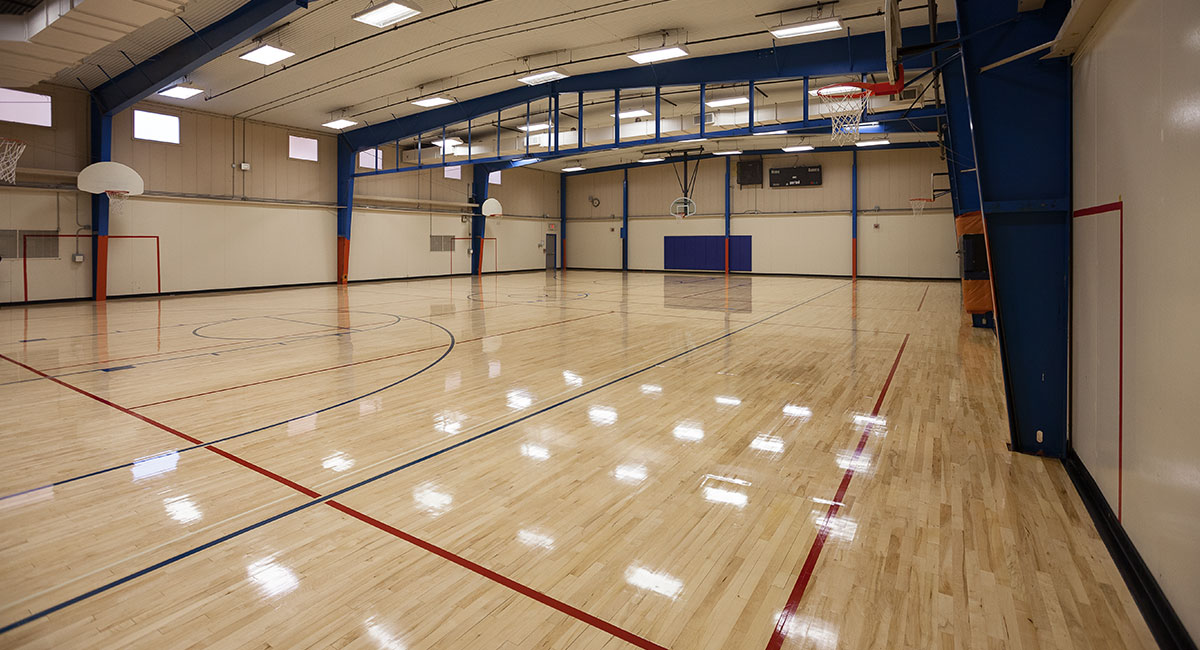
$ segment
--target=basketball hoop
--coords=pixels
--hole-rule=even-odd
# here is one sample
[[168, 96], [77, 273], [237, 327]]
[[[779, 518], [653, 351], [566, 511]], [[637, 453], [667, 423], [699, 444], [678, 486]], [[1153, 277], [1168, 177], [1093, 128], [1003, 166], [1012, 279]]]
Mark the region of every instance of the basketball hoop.
[[897, 81], [893, 83], [868, 83], [846, 82], [823, 86], [816, 91], [824, 107], [824, 114], [830, 118], [832, 140], [837, 144], [849, 144], [858, 140], [861, 121], [869, 105], [870, 97], [878, 95], [889, 95], [899, 93], [904, 87], [903, 66], [897, 66]]
[[503, 212], [503, 208], [499, 200], [492, 198], [487, 198], [481, 206], [481, 213], [486, 217], [497, 219], [501, 218]]
[[693, 215], [696, 211], [696, 205], [695, 201], [688, 197], [684, 196], [676, 199], [671, 203], [669, 211], [675, 217], [677, 221]]
[[0, 182], [11, 184], [15, 184], [17, 162], [22, 154], [26, 147], [26, 143], [22, 141], [14, 139], [0, 137]]
[[103, 193], [109, 198], [109, 210], [110, 218], [119, 217], [123, 215], [127, 199], [129, 195], [129, 191], [119, 190], [107, 190]]
[[909, 200], [912, 211], [914, 217], [919, 216], [923, 213], [924, 208], [928, 205], [933, 203], [935, 201], [930, 198], [920, 197], [916, 197]]

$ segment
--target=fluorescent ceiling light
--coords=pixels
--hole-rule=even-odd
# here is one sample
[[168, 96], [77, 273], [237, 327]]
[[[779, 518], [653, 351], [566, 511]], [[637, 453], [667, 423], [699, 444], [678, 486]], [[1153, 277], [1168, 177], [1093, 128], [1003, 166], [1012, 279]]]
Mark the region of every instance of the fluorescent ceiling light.
[[550, 129], [548, 123], [532, 123], [534, 124], [522, 125], [517, 127], [520, 131], [532, 132]]
[[890, 144], [890, 141], [887, 139], [878, 139], [880, 140], [875, 140], [859, 141], [854, 144], [859, 147], [865, 147], [885, 145]]
[[797, 145], [799, 146], [784, 147], [782, 151], [791, 153], [796, 152], [809, 151], [814, 149], [814, 147], [810, 145]]
[[651, 116], [650, 112], [644, 109], [636, 109], [634, 110], [621, 112], [619, 115], [610, 114], [610, 117], [619, 117], [619, 119], [627, 119]]
[[435, 140], [430, 143], [440, 148], [457, 146], [463, 144], [462, 140], [456, 137], [449, 137], [442, 140]]
[[586, 170], [586, 167], [580, 166], [574, 166], [570, 167], [566, 167], [560, 171], [569, 173], [572, 172], [577, 172]]
[[861, 92], [863, 89], [856, 86], [846, 85], [836, 85], [832, 86], [814, 89], [809, 91], [810, 96], [819, 96], [819, 91], [823, 90], [830, 94], [837, 94]]
[[569, 76], [556, 70], [551, 70], [539, 73], [519, 78], [518, 81], [528, 85], [537, 85], [554, 81], [565, 78]]
[[785, 135], [789, 132], [786, 130], [774, 130], [776, 131], [760, 132], [753, 133], [753, 135], [758, 136], [783, 135]]
[[514, 160], [512, 164], [522, 165], [526, 165], [536, 163], [541, 161], [541, 159], [532, 157], [530, 158], [525, 158]]
[[333, 129], [343, 129], [358, 123], [342, 118], [330, 122], [324, 123], [323, 126]]
[[708, 140], [708, 138], [694, 138], [678, 141], [681, 143], [687, 143], [704, 142]]
[[386, 27], [421, 13], [420, 8], [410, 0], [406, 0], [405, 5], [393, 0], [376, 6], [371, 6], [353, 15], [353, 20], [379, 28]]
[[859, 126], [861, 130], [861, 128], [877, 127], [881, 124], [878, 122], [862, 122]]
[[728, 150], [726, 151], [722, 151], [714, 152], [714, 155], [737, 155], [743, 152], [740, 150]]
[[240, 56], [239, 58], [265, 65], [270, 65], [294, 56], [294, 53], [283, 49], [264, 44], [255, 49]]
[[678, 46], [639, 52], [628, 55], [629, 58], [640, 64], [654, 63], [686, 56], [690, 53], [685, 47]]
[[770, 33], [777, 38], [787, 38], [821, 33], [840, 30], [844, 27], [838, 18], [833, 20], [812, 21], [778, 27], [770, 29]]
[[637, 162], [642, 163], [650, 163], [661, 162], [665, 160], [665, 158], [659, 157], [654, 157], [650, 158], [646, 158], [638, 160]]
[[203, 89], [181, 85], [176, 85], [156, 93], [160, 95], [177, 99], [187, 99], [203, 92]]
[[431, 97], [429, 98], [422, 99], [411, 102], [413, 104], [424, 108], [440, 106], [453, 103], [453, 100], [441, 97]]
[[705, 102], [708, 107], [715, 108], [725, 107], [744, 104], [749, 104], [749, 98], [742, 96], [744, 97], [737, 97], [722, 99], [707, 101]]

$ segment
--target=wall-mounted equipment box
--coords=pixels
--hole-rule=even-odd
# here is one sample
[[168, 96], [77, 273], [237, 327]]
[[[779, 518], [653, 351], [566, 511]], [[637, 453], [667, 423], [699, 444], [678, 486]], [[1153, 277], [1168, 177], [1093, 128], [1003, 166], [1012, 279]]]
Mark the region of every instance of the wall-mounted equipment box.
[[797, 187], [820, 186], [822, 182], [822, 169], [820, 165], [779, 168], [771, 168], [769, 174], [770, 187]]
[[750, 160], [739, 160], [737, 164], [737, 181], [738, 185], [761, 185], [763, 181], [762, 176], [762, 159], [752, 159]]

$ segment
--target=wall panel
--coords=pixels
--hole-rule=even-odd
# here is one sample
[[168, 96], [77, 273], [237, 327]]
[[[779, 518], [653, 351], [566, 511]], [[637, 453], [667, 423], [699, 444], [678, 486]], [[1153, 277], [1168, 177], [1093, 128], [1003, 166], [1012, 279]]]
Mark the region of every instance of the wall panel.
[[[1200, 221], [1195, 218], [1200, 193], [1200, 81], [1196, 74], [1196, 25], [1200, 25], [1200, 3], [1168, 0], [1113, 0], [1075, 57], [1073, 69], [1073, 208], [1077, 209], [1124, 201], [1124, 313], [1118, 311], [1121, 269], [1119, 212], [1075, 218], [1074, 223], [1072, 331], [1072, 446], [1099, 483], [1113, 511], [1121, 511], [1122, 525], [1194, 639], [1200, 636], [1200, 569], [1194, 546], [1200, 529], [1200, 436], [1195, 435], [1195, 417], [1191, 408], [1200, 380], [1200, 341], [1188, 325], [1200, 319], [1200, 258], [1193, 249], [1200, 238]], [[1118, 398], [1121, 320], [1124, 331], [1123, 459], [1113, 404]]]

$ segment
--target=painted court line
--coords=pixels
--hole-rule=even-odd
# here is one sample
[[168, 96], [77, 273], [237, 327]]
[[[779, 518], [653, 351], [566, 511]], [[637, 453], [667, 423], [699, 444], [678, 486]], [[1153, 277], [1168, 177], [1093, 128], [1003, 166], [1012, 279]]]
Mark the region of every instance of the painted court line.
[[[362, 480], [324, 496], [314, 497], [314, 500], [255, 523], [163, 560], [143, 569], [119, 578], [72, 598], [32, 614], [19, 620], [0, 627], [0, 635], [45, 617], [55, 612], [92, 597], [101, 594], [149, 573], [180, 561], [207, 549], [295, 513], [332, 500], [351, 491], [380, 480], [415, 465], [442, 455], [546, 412], [577, 400], [583, 397], [658, 367], [663, 364], [714, 344], [775, 317], [848, 286], [847, 283], [817, 295], [737, 329], [729, 331], [722, 335], [626, 374], [598, 385], [588, 390], [546, 406], [523, 416], [455, 443]], [[596, 625], [592, 620], [603, 623], [599, 619], [543, 594], [538, 600], [547, 604], [556, 603], [555, 608], [590, 625]], [[150, 419], [128, 410], [98, 396], [93, 395], [59, 380], [53, 380], [58, 383], [147, 422], [163, 427]], [[308, 489], [260, 467], [259, 473], [301, 491]], [[639, 647], [658, 649], [663, 647], [625, 631], [629, 639], [640, 639], [644, 644], [638, 643]], [[0, 354], [0, 357], [23, 367], [33, 372], [43, 374], [36, 370]], [[258, 466], [242, 459], [236, 459], [239, 463], [253, 469]], [[469, 568], [468, 564], [484, 569], [464, 559], [460, 565]], [[236, 456], [222, 451], [222, 455], [234, 460]], [[587, 615], [587, 619], [577, 617], [577, 614]], [[170, 430], [182, 437], [187, 435]], [[493, 572], [487, 574], [479, 573], [490, 578]], [[514, 585], [519, 583], [506, 579]], [[453, 341], [453, 334], [446, 330], [450, 335]], [[506, 586], [510, 586], [505, 582], [500, 582]], [[540, 593], [530, 589], [531, 593]], [[388, 532], [392, 531], [380, 528]]]
[[[767, 650], [780, 650], [799, 605], [811, 580], [816, 565], [829, 534], [830, 522], [840, 509], [842, 503], [854, 473], [855, 463], [860, 457], [875, 425], [873, 421], [867, 423], [861, 436], [854, 453], [828, 509], [818, 528], [818, 532], [813, 542], [785, 606], [779, 617], [774, 631], [766, 647]], [[872, 419], [878, 416], [885, 397], [895, 374], [909, 338], [905, 335], [890, 371], [884, 383], [871, 414]]]
[[[158, 405], [234, 390], [326, 372], [375, 362], [399, 357], [436, 349], [443, 345], [435, 345], [402, 352], [298, 373], [192, 394], [158, 401], [131, 407], [131, 409], [136, 410]], [[471, 343], [487, 338], [512, 334], [557, 325], [607, 314], [612, 312], [590, 314], [585, 316], [534, 326], [458, 341], [459, 344]]]

